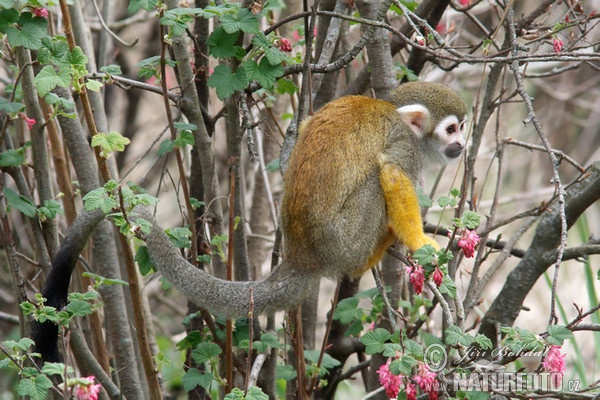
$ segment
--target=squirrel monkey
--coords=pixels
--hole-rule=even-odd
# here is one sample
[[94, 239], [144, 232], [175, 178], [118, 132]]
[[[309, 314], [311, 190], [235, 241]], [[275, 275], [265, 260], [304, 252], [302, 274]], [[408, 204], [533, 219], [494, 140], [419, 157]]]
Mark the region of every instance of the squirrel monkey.
[[[322, 277], [337, 278], [344, 275], [358, 276], [376, 264], [396, 239], [413, 251], [427, 244], [440, 248], [435, 241], [424, 234], [415, 187], [420, 177], [425, 156], [442, 161], [459, 157], [465, 145], [464, 132], [467, 107], [458, 94], [443, 85], [423, 82], [401, 84], [387, 101], [361, 96], [349, 96], [332, 101], [303, 123], [284, 178], [284, 195], [281, 207], [282, 227], [284, 238], [284, 260], [263, 281], [235, 282], [218, 279], [191, 265], [171, 242], [150, 213], [138, 206], [133, 211], [153, 225], [145, 239], [152, 263], [174, 286], [199, 306], [224, 317], [241, 317], [249, 313], [251, 288], [254, 314], [262, 314], [290, 308], [300, 303], [310, 288], [315, 286]], [[98, 210], [81, 214], [70, 228], [55, 258], [43, 292], [47, 305], [62, 308], [66, 303], [69, 281], [78, 256], [96, 225], [106, 217]], [[59, 360], [57, 344], [58, 327], [48, 322], [34, 325], [33, 335], [38, 351], [49, 361]]]

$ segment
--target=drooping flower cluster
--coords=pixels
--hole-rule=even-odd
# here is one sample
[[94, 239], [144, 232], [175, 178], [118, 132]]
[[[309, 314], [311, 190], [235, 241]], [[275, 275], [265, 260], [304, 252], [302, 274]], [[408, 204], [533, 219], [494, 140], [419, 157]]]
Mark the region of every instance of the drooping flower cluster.
[[552, 374], [553, 383], [554, 387], [559, 387], [562, 382], [562, 378], [566, 369], [566, 365], [565, 360], [566, 354], [560, 354], [561, 346], [557, 346], [553, 345], [550, 348], [544, 359], [542, 365], [544, 369], [548, 372]]
[[425, 280], [425, 272], [424, 268], [420, 265], [414, 266], [405, 266], [405, 270], [409, 275], [411, 284], [413, 285], [414, 290], [417, 295], [422, 293]]
[[391, 357], [387, 363], [382, 365], [378, 370], [380, 384], [384, 387], [387, 395], [390, 399], [396, 399], [398, 395], [402, 381], [402, 375], [394, 375], [389, 369], [389, 365], [391, 361]]
[[428, 394], [430, 400], [438, 400], [438, 394], [439, 384], [436, 378], [436, 374], [430, 371], [426, 364], [419, 364], [416, 375], [409, 379], [401, 375], [394, 375], [389, 369], [391, 359], [386, 363], [381, 366], [378, 371], [380, 383], [384, 388], [389, 399], [396, 399], [401, 389], [404, 381], [404, 389], [407, 400], [416, 400], [417, 394], [417, 385], [423, 392]]
[[94, 376], [89, 376], [82, 379], [82, 381], [86, 381], [90, 382], [86, 385], [85, 383], [81, 382], [74, 387], [73, 392], [75, 399], [80, 400], [97, 400], [99, 392], [100, 392], [101, 384], [94, 384], [95, 378]]
[[475, 251], [475, 247], [480, 243], [480, 238], [477, 233], [466, 228], [460, 228], [459, 231], [460, 237], [457, 244], [462, 250], [465, 257], [470, 258], [474, 257]]
[[413, 378], [414, 380], [424, 393], [428, 393], [429, 397], [429, 400], [437, 400], [438, 396], [438, 382], [436, 378], [436, 374], [430, 371], [427, 365], [424, 363], [418, 366], [418, 373]]
[[438, 287], [442, 285], [444, 275], [442, 271], [437, 266], [432, 275], [433, 282], [438, 286]]

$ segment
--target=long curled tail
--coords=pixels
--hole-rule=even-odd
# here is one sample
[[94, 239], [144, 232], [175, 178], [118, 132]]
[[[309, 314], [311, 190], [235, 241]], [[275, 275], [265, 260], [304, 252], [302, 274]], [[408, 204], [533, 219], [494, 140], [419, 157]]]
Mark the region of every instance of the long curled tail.
[[[245, 317], [252, 307], [253, 314], [269, 314], [292, 307], [300, 303], [311, 289], [319, 283], [320, 275], [307, 271], [311, 269], [289, 265], [286, 260], [262, 281], [234, 282], [217, 278], [195, 267], [186, 260], [172, 243], [161, 227], [157, 225], [153, 216], [143, 208], [138, 206], [132, 212], [152, 224], [152, 228], [145, 238], [151, 260], [154, 265], [166, 278], [170, 282], [191, 301], [214, 314], [228, 318]], [[43, 294], [47, 300], [46, 304], [60, 309], [66, 305], [69, 283], [77, 260], [94, 228], [106, 217], [100, 210], [82, 213], [71, 226], [54, 260]], [[32, 327], [32, 336], [36, 344], [35, 350], [41, 354], [44, 361], [60, 361], [60, 356], [57, 345], [58, 327], [50, 322], [40, 323], [35, 322]]]

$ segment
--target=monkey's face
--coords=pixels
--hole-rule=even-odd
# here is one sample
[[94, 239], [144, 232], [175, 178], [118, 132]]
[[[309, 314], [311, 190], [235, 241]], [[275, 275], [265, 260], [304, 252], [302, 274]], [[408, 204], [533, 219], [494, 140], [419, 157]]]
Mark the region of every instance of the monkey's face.
[[450, 115], [442, 119], [435, 128], [433, 134], [433, 138], [437, 143], [438, 152], [446, 162], [457, 158], [461, 155], [466, 143], [464, 134], [466, 123], [466, 116], [460, 118], [454, 115]]

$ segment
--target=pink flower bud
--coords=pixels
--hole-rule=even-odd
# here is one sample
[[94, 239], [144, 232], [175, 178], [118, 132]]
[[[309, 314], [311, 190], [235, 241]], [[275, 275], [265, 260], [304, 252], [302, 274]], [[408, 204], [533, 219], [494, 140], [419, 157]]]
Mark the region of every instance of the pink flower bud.
[[562, 50], [563, 46], [563, 44], [562, 40], [558, 38], [554, 38], [553, 43], [553, 48], [556, 53], [558, 53]]
[[279, 47], [280, 50], [286, 52], [291, 52], [292, 50], [292, 46], [291, 41], [285, 38], [281, 38], [280, 42]]
[[47, 20], [48, 16], [48, 11], [46, 8], [40, 7], [35, 7], [31, 9], [32, 13], [37, 17], [46, 18]]
[[443, 273], [437, 266], [436, 268], [432, 275], [432, 278], [437, 287], [441, 286], [441, 285], [443, 281]]

